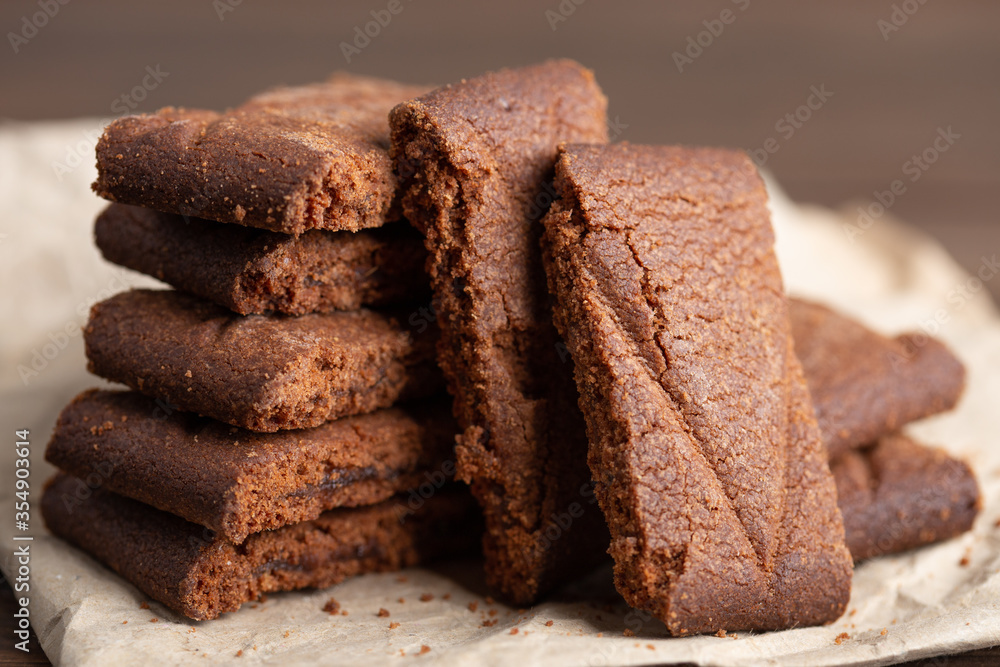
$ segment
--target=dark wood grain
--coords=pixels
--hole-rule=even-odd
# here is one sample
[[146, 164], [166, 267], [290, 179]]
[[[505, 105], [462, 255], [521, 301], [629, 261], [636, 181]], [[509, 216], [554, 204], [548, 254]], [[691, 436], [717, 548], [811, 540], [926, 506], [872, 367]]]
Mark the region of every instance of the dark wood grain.
[[[730, 0], [610, 3], [584, 2], [562, 21], [550, 21], [561, 0], [457, 3], [401, 0], [403, 9], [349, 64], [341, 50], [386, 2], [241, 2], [220, 18], [213, 3], [159, 3], [138, 9], [126, 0], [66, 4], [16, 55], [8, 43], [2, 50], [0, 117], [31, 119], [114, 114], [115, 100], [141, 83], [148, 65], [170, 73], [136, 108], [147, 111], [168, 104], [213, 107], [232, 106], [266, 85], [313, 81], [338, 68], [420, 82], [445, 82], [500, 66], [525, 64], [552, 56], [570, 56], [595, 69], [623, 128], [617, 138], [640, 142], [713, 144], [759, 149], [770, 136], [778, 140], [778, 150], [765, 162], [794, 198], [835, 206], [854, 199], [869, 200], [901, 175], [905, 162], [932, 144], [937, 128], [950, 126], [962, 137], [892, 205], [890, 212], [937, 236], [966, 268], [976, 269], [983, 255], [1000, 254], [1000, 218], [994, 195], [1000, 188], [1000, 99], [997, 76], [1000, 66], [1000, 3], [974, 0], [924, 4], [885, 39], [878, 22], [891, 20], [897, 0], [851, 0], [835, 3]], [[728, 8], [734, 20], [680, 73], [673, 57]], [[788, 138], [774, 125], [807, 100], [812, 86], [824, 86], [834, 95]], [[16, 31], [34, 2], [0, 3], [0, 27]], [[992, 280], [987, 287], [1000, 296], [1000, 280]]]

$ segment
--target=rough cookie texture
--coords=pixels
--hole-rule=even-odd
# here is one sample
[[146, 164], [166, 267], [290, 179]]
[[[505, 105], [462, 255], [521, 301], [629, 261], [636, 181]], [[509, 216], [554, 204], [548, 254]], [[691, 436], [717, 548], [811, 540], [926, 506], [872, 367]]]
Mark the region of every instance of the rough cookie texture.
[[919, 333], [904, 334], [890, 339], [827, 307], [806, 301], [791, 299], [790, 313], [796, 352], [802, 364], [811, 392], [818, 422], [831, 457], [837, 457], [850, 448], [868, 444], [912, 421], [950, 409], [956, 404], [964, 388], [965, 376], [964, 366], [940, 341]]
[[255, 433], [169, 408], [135, 392], [87, 390], [63, 410], [46, 451], [46, 460], [72, 475], [212, 529], [238, 545], [250, 534], [314, 518], [335, 507], [373, 504], [439, 476], [442, 484], [451, 471], [455, 426], [446, 400], [414, 404], [407, 408], [389, 408], [365, 415], [348, 417], [309, 429], [266, 434]]
[[430, 331], [414, 335], [389, 316], [365, 310], [293, 317], [239, 316], [209, 302], [174, 291], [137, 290], [121, 293], [94, 306], [84, 335], [89, 371], [182, 409], [255, 431], [304, 428], [349, 415], [367, 413], [399, 401], [430, 396], [444, 386], [433, 359], [436, 336]]
[[268, 91], [256, 96], [238, 108], [223, 113], [167, 107], [153, 114], [129, 115], [114, 121], [106, 128], [96, 147], [98, 177], [92, 189], [105, 199], [170, 212], [298, 235], [308, 229], [353, 230], [375, 227], [398, 217], [398, 207], [392, 206], [396, 185], [388, 153], [387, 113], [395, 104], [425, 92], [428, 88], [339, 73], [324, 83]]
[[587, 546], [608, 539], [599, 511], [585, 511], [592, 496], [585, 461], [586, 439], [572, 378], [572, 366], [553, 328], [538, 244], [540, 218], [553, 198], [550, 182], [558, 144], [563, 141], [602, 142], [606, 140], [606, 101], [591, 72], [570, 61], [554, 61], [535, 66], [492, 73], [442, 88], [396, 107], [391, 114], [392, 152], [402, 183], [404, 213], [426, 236], [434, 304], [442, 334], [438, 357], [446, 376], [462, 432], [458, 439], [458, 476], [472, 483], [473, 493], [484, 508], [487, 530], [484, 543], [488, 584], [515, 604], [529, 604], [549, 588], [593, 566], [604, 554]]
[[312, 230], [296, 237], [274, 232], [189, 218], [122, 204], [112, 204], [96, 219], [95, 242], [107, 260], [160, 279], [176, 288], [207, 299], [243, 315], [272, 311], [295, 315], [410, 302], [426, 302], [431, 292], [423, 267], [426, 257], [420, 235], [406, 223], [395, 223], [378, 229], [347, 233]]
[[467, 493], [458, 489], [438, 492], [414, 512], [403, 499], [393, 499], [370, 507], [333, 509], [316, 519], [252, 535], [239, 546], [208, 529], [101, 488], [91, 490], [83, 480], [59, 473], [47, 486], [40, 505], [47, 527], [54, 534], [80, 547], [157, 601], [190, 618], [198, 620], [212, 619], [268, 592], [328, 587], [356, 574], [397, 570], [443, 556], [459, 555], [470, 551], [478, 538], [476, 508]]
[[572, 354], [590, 441], [589, 459], [598, 499], [611, 531], [616, 586], [630, 605], [652, 612], [675, 635], [731, 630], [768, 630], [826, 623], [840, 616], [848, 602], [852, 569], [833, 482], [799, 362], [794, 353], [763, 183], [746, 155], [730, 150], [620, 145], [566, 147], [557, 164], [556, 188], [560, 197], [545, 218], [544, 253], [550, 288], [556, 297], [555, 320]]
[[980, 508], [980, 493], [975, 477], [967, 464], [953, 458], [943, 451], [923, 446], [900, 434], [892, 434], [863, 449], [848, 450], [831, 462], [844, 521], [848, 546], [855, 561], [895, 553], [957, 536], [970, 528]]

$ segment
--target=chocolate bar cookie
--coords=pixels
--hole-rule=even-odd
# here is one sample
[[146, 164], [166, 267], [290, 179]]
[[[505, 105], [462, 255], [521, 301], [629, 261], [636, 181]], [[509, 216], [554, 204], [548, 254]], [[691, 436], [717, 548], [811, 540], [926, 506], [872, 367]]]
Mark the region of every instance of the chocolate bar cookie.
[[309, 231], [297, 237], [284, 234], [168, 214], [133, 206], [113, 203], [99, 215], [95, 227], [96, 242], [106, 260], [163, 280], [176, 288], [207, 299], [243, 315], [272, 311], [295, 315], [410, 302], [427, 302], [431, 291], [423, 267], [426, 257], [421, 236], [409, 225], [397, 222], [379, 229], [350, 232]]
[[109, 124], [96, 146], [98, 177], [92, 189], [106, 199], [168, 212], [296, 234], [312, 229], [349, 230], [376, 227], [398, 216], [398, 207], [392, 206], [396, 185], [388, 153], [388, 112], [395, 104], [423, 93], [427, 88], [338, 73], [326, 83], [268, 91], [254, 97], [238, 108], [225, 112], [165, 108], [153, 114], [128, 115]]
[[790, 311], [795, 347], [808, 381], [824, 442], [834, 459], [850, 448], [868, 444], [910, 422], [954, 407], [964, 388], [965, 372], [962, 363], [939, 341], [920, 333], [903, 334], [891, 339], [877, 333], [849, 318], [818, 304], [792, 299]]
[[188, 413], [171, 412], [168, 405], [133, 392], [88, 390], [63, 409], [46, 451], [46, 460], [75, 477], [98, 483], [107, 489], [177, 515], [211, 529], [238, 545], [250, 534], [313, 518], [334, 507], [372, 505], [429, 480], [438, 487], [453, 473], [453, 445], [456, 429], [446, 400], [419, 403], [406, 408], [388, 408], [365, 415], [348, 417], [308, 429], [265, 434], [246, 431]]
[[402, 183], [404, 210], [408, 219], [425, 233], [435, 308], [442, 334], [438, 357], [455, 400], [455, 413], [462, 431], [458, 439], [458, 476], [468, 481], [485, 512], [487, 530], [484, 545], [488, 584], [515, 604], [529, 604], [551, 587], [589, 568], [603, 558], [602, 550], [585, 548], [608, 538], [599, 511], [585, 511], [592, 496], [585, 462], [586, 440], [568, 359], [553, 326], [538, 245], [539, 219], [553, 198], [550, 182], [558, 144], [563, 141], [602, 142], [606, 140], [606, 101], [590, 72], [570, 61], [554, 61], [535, 66], [492, 73], [442, 88], [398, 106], [391, 112], [392, 151]]
[[238, 316], [214, 304], [174, 291], [137, 290], [121, 293], [94, 306], [84, 334], [89, 371], [180, 408], [248, 429], [267, 432], [316, 426], [327, 421], [390, 406], [398, 401], [430, 396], [444, 386], [433, 359], [434, 336], [430, 331], [417, 335], [400, 326], [395, 319], [369, 310], [305, 315], [298, 317]]
[[943, 451], [923, 446], [900, 434], [891, 434], [866, 448], [847, 450], [830, 464], [837, 486], [840, 506], [844, 521], [848, 546], [855, 561], [894, 553], [954, 537], [970, 529], [980, 507], [980, 495], [975, 477], [967, 464], [953, 458]]
[[235, 609], [267, 592], [328, 587], [356, 574], [396, 570], [441, 557], [467, 553], [478, 539], [476, 509], [465, 491], [448, 489], [429, 497], [420, 508], [412, 512], [403, 500], [394, 499], [373, 506], [332, 510], [316, 519], [249, 536], [240, 546], [208, 529], [101, 488], [92, 489], [83, 481], [61, 473], [48, 483], [40, 506], [49, 531], [83, 549], [154, 599], [191, 619], [206, 620]]
[[590, 442], [589, 461], [596, 485], [596, 495], [611, 531], [616, 585], [628, 603], [661, 619], [674, 636], [725, 630], [767, 630], [827, 623], [841, 615], [848, 601], [852, 571], [834, 485], [799, 362], [795, 356], [762, 179], [746, 155], [732, 150], [620, 145], [566, 147], [557, 164], [555, 185], [560, 196], [543, 221], [546, 272], [556, 301], [554, 317], [572, 355]]

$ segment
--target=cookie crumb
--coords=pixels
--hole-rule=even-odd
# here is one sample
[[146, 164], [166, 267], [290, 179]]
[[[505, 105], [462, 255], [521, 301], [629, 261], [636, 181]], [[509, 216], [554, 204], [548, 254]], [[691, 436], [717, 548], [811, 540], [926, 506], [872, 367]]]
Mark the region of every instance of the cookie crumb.
[[857, 612], [857, 608], [854, 608], [850, 610], [848, 614], [849, 617], [853, 617]]
[[452, 596], [451, 595], [450, 593], [445, 593], [442, 597], [443, 600], [450, 600]]
[[236, 652], [235, 657], [241, 657], [243, 653], [242, 649], [241, 649]]
[[150, 623], [154, 623], [158, 622], [159, 619], [155, 617], [154, 617], [149, 620]]
[[397, 622], [391, 622], [389, 625], [389, 629], [395, 629], [399, 627], [401, 623]]
[[283, 638], [288, 638], [290, 635], [290, 631], [286, 630], [283, 636], [285, 637]]
[[651, 644], [647, 644], [646, 647], [649, 650], [655, 650], [655, 646]]
[[405, 598], [401, 597], [399, 598], [398, 599], [398, 603], [401, 604], [405, 603]]
[[845, 640], [850, 640], [850, 635], [846, 632], [841, 632], [835, 639], [835, 644], [840, 645]]
[[627, 628], [623, 631], [623, 636], [628, 637], [635, 637], [635, 633], [631, 629]]
[[473, 601], [468, 604], [468, 608], [470, 612], [474, 612], [477, 611], [478, 607], [478, 602], [474, 601]]
[[494, 605], [495, 601], [491, 596], [487, 596], [485, 599], [485, 603], [488, 605]]
[[883, 636], [887, 635], [887, 628], [883, 628], [880, 634]]
[[342, 616], [348, 616], [348, 612], [347, 610], [343, 610], [340, 612]]
[[426, 645], [422, 645], [420, 649], [418, 654], [421, 655], [425, 654], [431, 651], [430, 647]]
[[725, 630], [720, 628], [715, 635], [716, 637], [721, 638], [726, 638], [726, 634]]
[[519, 630], [517, 627], [511, 629], [509, 634], [514, 635], [518, 634]]
[[496, 616], [497, 614], [498, 613], [496, 609], [491, 609], [490, 611], [489, 609], [488, 615], [492, 617]]
[[122, 620], [122, 624], [127, 624], [128, 622], [128, 620], [124, 620], [123, 622]]
[[335, 598], [331, 597], [326, 603], [322, 610], [332, 615], [337, 614], [340, 610], [340, 604]]
[[150, 607], [147, 601], [142, 601], [139, 606], [141, 607], [139, 608], [147, 611]]
[[419, 600], [422, 602], [428, 602], [434, 599], [434, 595], [429, 593], [424, 593], [419, 596]]
[[386, 609], [384, 608], [380, 608], [377, 613], [378, 618], [379, 617], [388, 617], [390, 616], [390, 612]]
[[491, 627], [496, 625], [498, 621], [497, 619], [487, 619], [482, 622], [482, 626], [485, 627]]
[[549, 620], [544, 624], [548, 627], [550, 627], [554, 625], [554, 621], [553, 620]]
[[186, 632], [191, 633], [196, 633], [197, 629], [193, 627], [189, 627], [188, 631]]

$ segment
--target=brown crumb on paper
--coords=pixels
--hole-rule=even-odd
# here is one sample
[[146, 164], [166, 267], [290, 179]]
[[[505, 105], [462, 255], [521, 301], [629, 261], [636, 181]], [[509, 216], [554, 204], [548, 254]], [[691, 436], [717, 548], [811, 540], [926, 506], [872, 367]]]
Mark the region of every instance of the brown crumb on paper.
[[428, 602], [434, 599], [434, 595], [430, 593], [424, 593], [419, 596], [419, 600], [422, 602]]
[[159, 619], [155, 617], [154, 617], [149, 620], [150, 623], [154, 623], [158, 622]]
[[835, 639], [835, 644], [840, 645], [844, 641], [850, 639], [850, 635], [846, 632], [841, 632]]
[[509, 634], [514, 635], [518, 634], [519, 630], [517, 627], [511, 629]]
[[442, 597], [443, 600], [450, 600], [452, 596], [451, 595], [450, 593], [445, 593]]
[[430, 647], [426, 645], [422, 645], [420, 649], [419, 654], [422, 655], [427, 653], [431, 651]]
[[554, 621], [553, 620], [549, 620], [544, 624], [548, 627], [550, 627], [554, 625]]
[[888, 631], [887, 628], [883, 628], [880, 634], [883, 636], [887, 635]]
[[726, 634], [725, 630], [720, 628], [715, 635], [716, 637], [721, 638], [726, 638]]
[[144, 601], [142, 601], [139, 606], [140, 606], [140, 609], [147, 610], [150, 608], [148, 602]]
[[498, 619], [487, 619], [482, 622], [482, 626], [485, 627], [490, 627], [494, 626], [498, 623]]
[[389, 625], [389, 629], [395, 629], [401, 626], [399, 622], [391, 622]]
[[628, 637], [635, 637], [635, 632], [630, 629], [626, 628], [623, 632], [623, 636]]
[[478, 602], [474, 601], [473, 601], [468, 604], [468, 608], [470, 612], [474, 612], [477, 611], [478, 607]]
[[241, 649], [236, 652], [235, 657], [241, 657], [243, 653], [242, 649]]
[[326, 603], [322, 610], [332, 615], [336, 615], [340, 610], [340, 604], [335, 598], [331, 597]]
[[487, 596], [485, 599], [485, 603], [488, 605], [494, 605], [495, 601], [491, 596]]
[[380, 608], [377, 613], [378, 618], [379, 617], [388, 617], [390, 616], [390, 612], [386, 609], [384, 608]]

